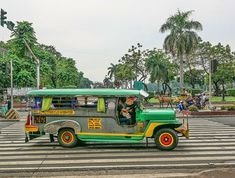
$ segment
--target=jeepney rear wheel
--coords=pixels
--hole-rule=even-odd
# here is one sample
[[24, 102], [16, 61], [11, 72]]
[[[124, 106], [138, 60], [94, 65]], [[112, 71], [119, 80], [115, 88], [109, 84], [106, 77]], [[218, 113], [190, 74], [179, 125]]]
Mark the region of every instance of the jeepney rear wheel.
[[69, 128], [67, 128], [59, 130], [58, 135], [58, 141], [61, 146], [66, 147], [70, 147], [68, 148], [75, 147], [78, 143], [78, 139], [74, 132], [74, 130]]
[[178, 144], [178, 136], [176, 132], [172, 129], [168, 128], [163, 128], [159, 130], [158, 130], [155, 135], [155, 139], [156, 147], [160, 150], [165, 151], [169, 151], [174, 149]]

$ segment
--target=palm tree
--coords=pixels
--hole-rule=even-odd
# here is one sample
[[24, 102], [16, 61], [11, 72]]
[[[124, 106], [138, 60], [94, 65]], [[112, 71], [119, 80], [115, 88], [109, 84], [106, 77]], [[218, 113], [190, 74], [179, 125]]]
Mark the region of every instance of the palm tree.
[[150, 75], [150, 82], [154, 83], [156, 80], [158, 84], [158, 93], [159, 91], [159, 87], [160, 81], [162, 81], [164, 80], [166, 75], [167, 75], [167, 68], [163, 60], [164, 60], [164, 56], [163, 53], [159, 52], [156, 53], [151, 55], [146, 61], [145, 65], [147, 70], [149, 71]]
[[110, 80], [111, 78], [112, 80], [113, 76], [115, 81], [115, 75], [117, 71], [117, 65], [116, 65], [112, 63], [110, 65], [112, 66], [108, 67], [108, 74]]
[[199, 41], [199, 37], [195, 31], [193, 30], [202, 30], [202, 26], [200, 22], [191, 20], [189, 18], [193, 11], [180, 12], [179, 9], [175, 15], [169, 17], [166, 22], [161, 26], [160, 31], [162, 33], [167, 32], [165, 31], [170, 31], [170, 34], [165, 38], [163, 48], [168, 52], [172, 54], [172, 56], [176, 56], [176, 58], [180, 60], [180, 89], [182, 93], [182, 91], [184, 86], [183, 69], [184, 60], [188, 54], [192, 53], [193, 50], [195, 50]]

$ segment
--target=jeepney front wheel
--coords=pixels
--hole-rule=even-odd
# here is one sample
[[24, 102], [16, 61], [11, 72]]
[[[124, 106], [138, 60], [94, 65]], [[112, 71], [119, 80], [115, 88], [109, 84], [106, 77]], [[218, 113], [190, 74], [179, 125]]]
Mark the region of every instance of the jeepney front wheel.
[[59, 130], [58, 135], [58, 141], [61, 146], [66, 147], [70, 147], [68, 148], [75, 147], [77, 145], [78, 141], [78, 139], [74, 132], [74, 130], [69, 128], [67, 128]]
[[163, 128], [159, 130], [158, 130], [155, 135], [155, 142], [158, 149], [164, 151], [169, 151], [174, 149], [178, 144], [178, 137], [177, 133], [173, 130], [169, 128]]

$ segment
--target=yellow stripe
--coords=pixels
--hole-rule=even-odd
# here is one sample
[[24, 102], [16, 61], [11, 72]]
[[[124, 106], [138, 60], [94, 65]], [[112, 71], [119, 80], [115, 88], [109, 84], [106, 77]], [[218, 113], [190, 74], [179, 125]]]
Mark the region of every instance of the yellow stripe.
[[8, 112], [6, 118], [9, 119], [13, 119], [15, 115], [15, 114], [14, 110], [10, 110], [9, 113]]
[[82, 132], [78, 132], [78, 135], [87, 135], [102, 136], [143, 136], [143, 133], [135, 134], [130, 134], [120, 133], [122, 134], [118, 133], [96, 133]]
[[38, 128], [25, 128], [25, 131], [28, 132], [37, 132], [38, 130]]
[[27, 127], [26, 125], [25, 130], [25, 132], [36, 132], [40, 129], [36, 126], [31, 126]]
[[147, 137], [152, 137], [154, 129], [158, 126], [161, 125], [165, 124], [163, 123], [151, 123], [150, 126], [149, 126], [147, 131], [145, 135]]

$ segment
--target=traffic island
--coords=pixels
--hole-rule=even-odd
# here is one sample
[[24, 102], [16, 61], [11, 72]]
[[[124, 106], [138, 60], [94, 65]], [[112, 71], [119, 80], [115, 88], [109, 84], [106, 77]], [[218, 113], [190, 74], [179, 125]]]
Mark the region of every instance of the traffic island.
[[14, 109], [11, 109], [7, 111], [3, 117], [0, 117], [0, 122], [5, 122], [3, 121], [7, 122], [11, 121], [9, 122], [14, 121], [12, 122], [16, 121], [19, 121], [20, 120], [20, 116], [18, 112]]

